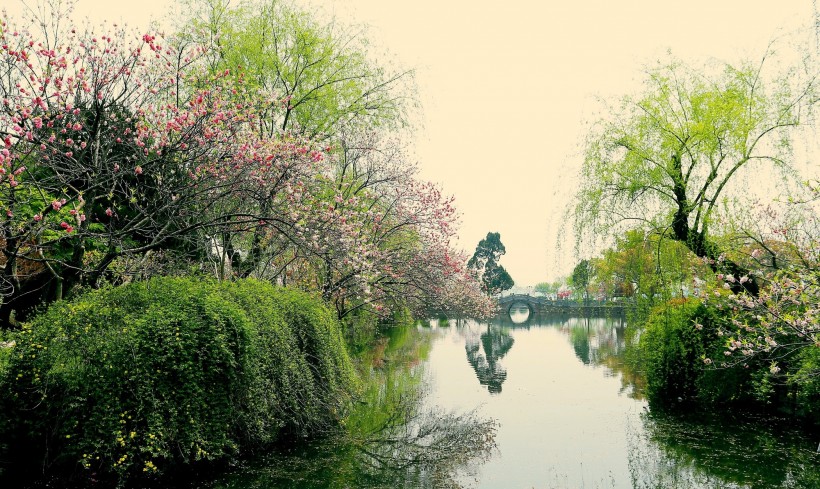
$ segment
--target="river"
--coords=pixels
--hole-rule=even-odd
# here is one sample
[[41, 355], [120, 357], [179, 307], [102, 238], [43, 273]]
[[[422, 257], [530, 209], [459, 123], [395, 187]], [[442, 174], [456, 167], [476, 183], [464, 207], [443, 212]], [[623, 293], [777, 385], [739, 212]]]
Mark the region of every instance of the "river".
[[369, 368], [375, 382], [350, 418], [352, 439], [322, 443], [287, 454], [267, 455], [222, 478], [213, 487], [224, 488], [472, 487], [477, 489], [544, 488], [750, 488], [820, 488], [820, 458], [815, 437], [787, 420], [746, 416], [727, 417], [701, 413], [687, 417], [652, 414], [640, 393], [640, 374], [633, 372], [625, 358], [628, 328], [621, 319], [565, 317], [527, 318], [526, 311], [516, 311], [511, 318], [484, 324], [471, 321], [432, 321], [408, 330], [388, 332], [381, 356]]

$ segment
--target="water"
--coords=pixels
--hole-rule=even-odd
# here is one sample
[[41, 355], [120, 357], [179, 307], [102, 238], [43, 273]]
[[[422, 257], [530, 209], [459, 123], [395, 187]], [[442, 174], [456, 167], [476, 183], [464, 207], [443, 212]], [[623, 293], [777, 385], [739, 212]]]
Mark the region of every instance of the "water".
[[373, 489], [462, 487], [457, 478], [467, 470], [486, 460], [493, 453], [496, 422], [485, 416], [477, 416], [474, 409], [447, 410], [429, 403], [426, 361], [432, 343], [440, 336], [434, 332], [407, 328], [395, 328], [388, 331], [371, 351], [356, 359], [362, 379], [363, 387], [346, 418], [344, 428], [310, 444], [294, 444], [290, 450], [262, 454], [210, 481], [195, 480], [190, 487], [210, 487], [223, 489], [270, 488], [307, 489], [332, 488], [362, 488]]
[[370, 358], [360, 359], [368, 386], [349, 418], [348, 435], [331, 437], [289, 453], [270, 453], [222, 476], [212, 488], [407, 488], [473, 487], [479, 489], [502, 488], [656, 488], [717, 489], [820, 488], [820, 457], [815, 453], [816, 439], [787, 421], [740, 416], [733, 419], [701, 414], [687, 418], [652, 414], [641, 396], [641, 377], [626, 360], [628, 334], [622, 319], [554, 317], [530, 319], [527, 307], [514, 307], [510, 318], [488, 324], [468, 321], [433, 321], [417, 328], [391, 330]]
[[[478, 488], [528, 487], [628, 487], [630, 476], [626, 456], [630, 449], [629, 435], [636, 430], [646, 409], [645, 402], [630, 397], [630, 388], [625, 389], [618, 377], [604, 367], [592, 366], [602, 348], [618, 348], [617, 334], [609, 321], [591, 320], [589, 333], [582, 320], [570, 319], [544, 326], [514, 327], [469, 323], [452, 329], [433, 346], [428, 363], [432, 384], [431, 401], [445, 408], [462, 409], [482, 405], [481, 412], [499, 421], [498, 454], [480, 469]], [[476, 342], [482, 345], [512, 345], [498, 350], [483, 348], [481, 352], [496, 371], [505, 373], [488, 386], [464, 358]], [[626, 485], [612, 484], [624, 480]]]
[[799, 428], [784, 422], [743, 417], [730, 420], [700, 414], [690, 419], [653, 415], [641, 397], [639, 377], [624, 360], [626, 330], [622, 319], [553, 317], [528, 320], [528, 310], [514, 307], [510, 320], [488, 324], [466, 322], [447, 328], [433, 345], [427, 363], [431, 391], [427, 401], [446, 409], [468, 409], [481, 405], [480, 412], [498, 421], [497, 454], [462, 481], [468, 486], [481, 489], [502, 488], [820, 488], [820, 471], [814, 441]]

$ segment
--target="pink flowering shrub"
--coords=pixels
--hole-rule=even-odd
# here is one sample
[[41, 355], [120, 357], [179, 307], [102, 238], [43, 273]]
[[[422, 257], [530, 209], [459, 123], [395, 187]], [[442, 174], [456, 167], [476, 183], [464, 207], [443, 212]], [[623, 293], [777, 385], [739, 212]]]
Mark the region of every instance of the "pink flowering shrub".
[[[0, 142], [0, 204], [1, 228], [0, 280], [10, 285], [0, 307], [0, 324], [9, 324], [12, 310], [21, 318], [34, 305], [67, 296], [75, 286], [97, 287], [107, 281], [118, 283], [166, 272], [167, 263], [178, 260], [223, 280], [253, 277], [319, 290], [341, 317], [363, 307], [382, 316], [406, 306], [417, 313], [429, 305], [453, 299], [451, 308], [482, 317], [491, 306], [474, 295], [460, 258], [450, 244], [456, 233], [457, 214], [452, 201], [434, 185], [418, 180], [399, 144], [383, 135], [361, 130], [319, 143], [294, 132], [265, 130], [292, 102], [278, 103], [278, 94], [266, 93], [237, 70], [212, 69], [207, 47], [152, 33], [135, 34], [115, 26], [108, 32], [93, 32], [67, 25], [60, 11], [55, 13], [56, 25], [34, 23], [24, 29], [5, 17], [0, 28], [0, 67], [7, 75], [0, 79], [0, 127], [8, 128]], [[20, 274], [23, 264], [35, 264], [34, 273]]]

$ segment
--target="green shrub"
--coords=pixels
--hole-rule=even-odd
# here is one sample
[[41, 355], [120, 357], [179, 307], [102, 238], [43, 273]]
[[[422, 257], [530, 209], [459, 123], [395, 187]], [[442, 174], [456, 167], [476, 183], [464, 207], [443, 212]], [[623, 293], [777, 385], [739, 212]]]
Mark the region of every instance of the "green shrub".
[[[706, 307], [698, 300], [674, 300], [656, 307], [649, 315], [639, 341], [640, 361], [646, 377], [646, 396], [653, 407], [666, 407], [682, 403], [720, 403], [745, 401], [753, 397], [752, 378], [748, 369], [725, 367], [720, 367], [718, 363], [722, 360], [725, 341], [717, 333], [717, 325], [720, 320], [715, 311]], [[713, 362], [708, 367], [705, 363], [706, 358]]]
[[6, 369], [10, 361], [12, 349], [11, 346], [7, 343], [0, 336], [0, 378], [2, 378], [5, 374]]
[[[769, 371], [772, 360], [763, 353], [747, 357], [733, 364], [724, 364], [727, 339], [716, 332], [721, 329], [731, 330], [730, 325], [722, 323], [721, 311], [706, 307], [698, 300], [676, 300], [654, 308], [639, 339], [639, 362], [645, 373], [647, 397], [653, 408], [667, 408], [677, 404], [698, 404], [705, 408], [723, 404], [748, 409], [764, 410], [796, 415], [820, 425], [820, 378], [815, 374], [820, 364], [820, 349], [812, 347], [788, 352], [777, 351], [775, 359], [782, 370], [777, 376]], [[706, 366], [705, 358], [711, 360]]]
[[820, 378], [817, 374], [820, 369], [820, 347], [808, 347], [802, 349], [797, 356], [795, 373], [789, 376], [791, 386], [794, 390], [794, 399], [797, 413], [811, 420], [816, 426], [820, 426]]
[[56, 303], [12, 336], [16, 343], [0, 381], [0, 437], [15, 447], [14, 458], [43, 468], [61, 470], [83, 467], [98, 476], [108, 474], [120, 482], [139, 474], [158, 472], [170, 466], [233, 456], [243, 447], [273, 442], [284, 434], [308, 435], [333, 424], [355, 379], [335, 320], [319, 300], [300, 292], [278, 289], [266, 283], [249, 281], [224, 285], [187, 279], [164, 278], [91, 292], [71, 302]]
[[416, 322], [410, 309], [405, 305], [403, 306], [397, 306], [393, 312], [390, 321], [388, 321], [388, 324], [398, 327], [407, 327], [412, 325]]
[[[301, 291], [277, 287], [262, 281], [246, 280], [223, 286], [223, 291], [244, 310], [257, 328], [259, 340], [254, 356], [256, 374], [250, 402], [255, 403], [276, 404], [261, 410], [283, 413], [280, 425], [291, 435], [308, 436], [336, 425], [347, 402], [347, 396], [355, 382], [356, 376], [346, 350], [340, 329], [333, 313], [323, 305], [320, 299]], [[261, 425], [261, 433], [267, 432]], [[255, 423], [261, 418], [254, 416]]]

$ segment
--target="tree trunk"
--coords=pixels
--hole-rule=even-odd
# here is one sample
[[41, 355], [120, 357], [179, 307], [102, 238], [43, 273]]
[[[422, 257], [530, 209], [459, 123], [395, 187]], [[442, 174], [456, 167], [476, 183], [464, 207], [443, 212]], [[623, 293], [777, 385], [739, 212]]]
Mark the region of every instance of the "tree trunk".
[[[743, 267], [731, 260], [726, 259], [720, 249], [706, 238], [703, 232], [698, 232], [689, 228], [687, 216], [683, 216], [680, 207], [673, 219], [673, 238], [683, 243], [698, 257], [708, 259], [708, 265], [714, 272], [732, 275], [736, 280], [730, 283], [730, 290], [735, 293], [745, 292], [756, 297], [759, 293], [759, 285], [749, 269]], [[744, 276], [748, 277], [748, 281], [740, 283], [739, 279]]]
[[741, 284], [739, 280], [730, 283], [731, 290], [735, 293], [746, 292], [753, 296], [757, 296], [759, 292], [759, 286], [756, 280], [749, 270], [740, 266], [734, 262], [721, 257], [722, 253], [715, 244], [708, 241], [704, 231], [692, 230], [689, 224], [689, 218], [691, 211], [686, 192], [686, 183], [683, 177], [681, 159], [679, 155], [673, 154], [671, 158], [674, 177], [673, 193], [677, 204], [677, 208], [672, 220], [673, 239], [683, 242], [697, 257], [709, 259], [708, 264], [713, 271], [729, 274], [738, 279], [743, 276], [749, 277], [747, 282]]

